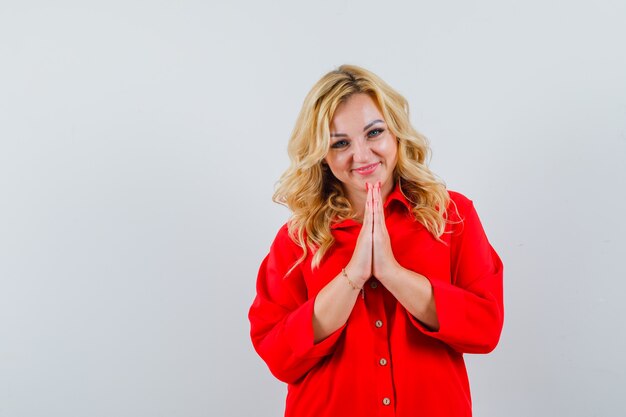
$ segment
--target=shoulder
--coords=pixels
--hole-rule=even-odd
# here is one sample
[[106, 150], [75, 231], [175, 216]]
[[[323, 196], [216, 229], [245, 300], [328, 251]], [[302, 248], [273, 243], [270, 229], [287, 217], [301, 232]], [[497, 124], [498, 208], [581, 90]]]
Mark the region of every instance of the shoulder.
[[281, 252], [283, 256], [287, 255], [292, 257], [294, 256], [299, 257], [302, 251], [302, 250], [294, 240], [291, 235], [289, 229], [289, 223], [284, 223], [279, 229], [277, 233], [271, 246], [271, 252], [275, 252], [277, 251]]
[[288, 223], [284, 223], [279, 229], [276, 235], [276, 239], [288, 239], [289, 237], [289, 225]]
[[290, 245], [294, 243], [289, 233], [289, 225], [290, 224], [286, 223], [281, 226], [277, 232], [272, 245], [274, 247], [279, 247], [283, 248]]
[[483, 239], [485, 233], [480, 219], [472, 200], [466, 196], [458, 192], [453, 191], [449, 191], [450, 201], [447, 212], [448, 218], [449, 230], [453, 231], [455, 235], [459, 234], [465, 236], [465, 239], [477, 238], [478, 239]]
[[270, 247], [268, 252], [260, 266], [258, 280], [265, 282], [272, 282], [281, 283], [291, 272], [294, 267], [297, 263], [302, 254], [302, 250], [292, 239], [289, 232], [288, 222], [280, 227]]
[[482, 236], [484, 233], [480, 219], [477, 212], [473, 201], [465, 195], [455, 191], [448, 191], [450, 196], [450, 201], [447, 211], [449, 230], [452, 231], [454, 236], [462, 235], [468, 238], [468, 236]]
[[458, 205], [466, 206], [471, 205], [473, 204], [472, 200], [463, 194], [457, 191], [449, 190], [447, 190], [450, 197], [451, 202], [453, 202]]
[[464, 219], [465, 215], [474, 211], [474, 205], [472, 200], [463, 194], [457, 191], [448, 190], [450, 201], [448, 205], [448, 215], [452, 217], [460, 217], [460, 220]]

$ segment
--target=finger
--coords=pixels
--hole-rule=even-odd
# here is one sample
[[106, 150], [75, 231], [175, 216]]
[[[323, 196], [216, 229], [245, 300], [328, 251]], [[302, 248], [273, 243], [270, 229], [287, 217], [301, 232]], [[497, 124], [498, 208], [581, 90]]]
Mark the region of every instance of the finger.
[[378, 198], [377, 187], [378, 182], [373, 186], [372, 191], [371, 199], [370, 199], [372, 207], [373, 225], [374, 229], [378, 219], [377, 210], [377, 202]]
[[371, 231], [373, 220], [373, 212], [374, 208], [372, 202], [372, 197], [374, 190], [372, 184], [366, 183], [367, 192], [365, 208], [363, 223], [364, 227], [368, 227]]
[[384, 214], [382, 211], [382, 197], [381, 193], [380, 182], [377, 182], [374, 193], [374, 214], [375, 220], [377, 225], [381, 225], [384, 224]]
[[382, 191], [379, 183], [377, 188], [377, 192], [378, 196], [377, 200], [377, 204], [374, 215], [377, 221], [376, 226], [379, 232], [383, 235], [388, 235], [388, 231], [386, 227], [383, 199], [382, 198]]
[[376, 214], [378, 196], [378, 182], [374, 184], [371, 198], [372, 204], [374, 210], [374, 214]]

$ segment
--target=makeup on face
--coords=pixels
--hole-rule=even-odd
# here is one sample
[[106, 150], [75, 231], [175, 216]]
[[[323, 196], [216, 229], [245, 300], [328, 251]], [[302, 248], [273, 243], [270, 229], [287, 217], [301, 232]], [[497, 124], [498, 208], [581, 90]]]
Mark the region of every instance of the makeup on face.
[[361, 200], [366, 192], [366, 183], [374, 184], [380, 181], [385, 197], [393, 187], [393, 173], [397, 160], [397, 141], [395, 137], [389, 130], [380, 111], [372, 98], [366, 94], [355, 94], [338, 107], [332, 119], [329, 150], [325, 160], [334, 176], [343, 184], [349, 200]]

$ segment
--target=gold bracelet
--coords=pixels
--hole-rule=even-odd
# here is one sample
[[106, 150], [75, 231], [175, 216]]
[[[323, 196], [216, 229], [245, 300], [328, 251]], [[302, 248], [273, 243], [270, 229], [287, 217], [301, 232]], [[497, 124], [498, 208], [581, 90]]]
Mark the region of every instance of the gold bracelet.
[[364, 299], [364, 289], [363, 287], [359, 287], [352, 282], [349, 278], [345, 270], [345, 268], [342, 268], [342, 273], [351, 287], [356, 290], [359, 290], [361, 293], [362, 298]]

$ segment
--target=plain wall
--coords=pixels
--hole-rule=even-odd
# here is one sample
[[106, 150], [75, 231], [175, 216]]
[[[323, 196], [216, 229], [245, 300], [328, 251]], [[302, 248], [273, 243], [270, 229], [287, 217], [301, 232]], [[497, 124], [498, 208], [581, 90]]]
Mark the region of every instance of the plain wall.
[[626, 3], [622, 1], [561, 1], [393, 2], [367, 1], [268, 2], [144, 1], [72, 2], [0, 1], [0, 417], [157, 416], [282, 416], [286, 386], [274, 379], [250, 346], [247, 310], [253, 298], [257, 269], [279, 227], [287, 220], [288, 210], [270, 202], [274, 184], [287, 166], [286, 145], [305, 93], [323, 74], [343, 63], [358, 64], [374, 71], [409, 99], [413, 124], [432, 141], [432, 169], [452, 188], [473, 199], [492, 243], [505, 263], [505, 327], [499, 347], [490, 356], [467, 355], [476, 417], [626, 416], [623, 392], [626, 382], [625, 295], [626, 219]]

